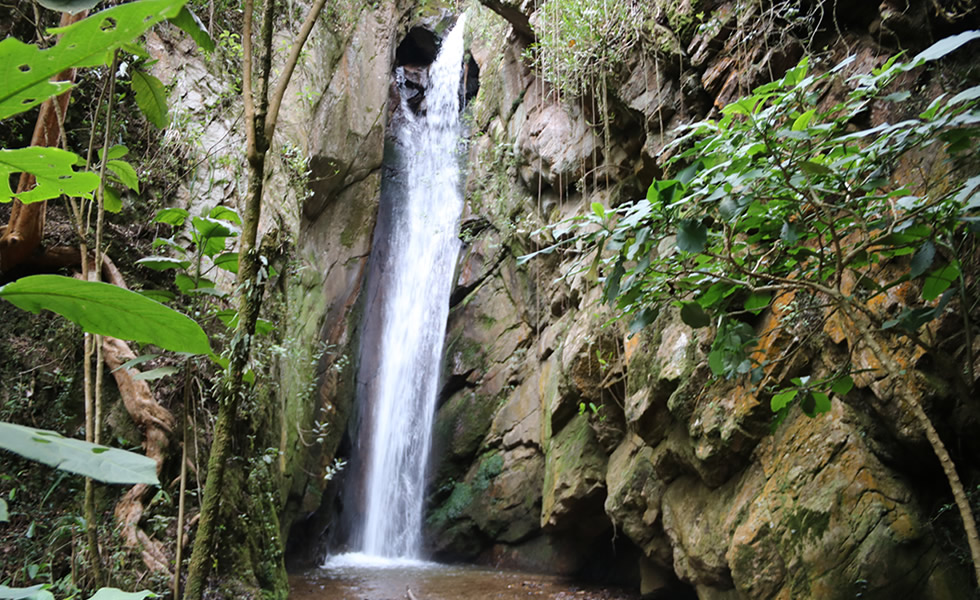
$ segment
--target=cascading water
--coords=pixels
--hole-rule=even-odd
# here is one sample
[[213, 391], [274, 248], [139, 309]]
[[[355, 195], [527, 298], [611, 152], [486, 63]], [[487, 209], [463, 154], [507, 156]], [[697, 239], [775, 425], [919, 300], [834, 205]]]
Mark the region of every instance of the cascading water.
[[378, 227], [385, 239], [375, 236], [374, 268], [379, 275], [369, 282], [366, 320], [374, 320], [376, 344], [363, 344], [360, 379], [363, 431], [370, 437], [358, 446], [367, 455], [354, 458], [353, 465], [365, 471], [356, 477], [363, 477], [363, 518], [355, 532], [352, 546], [364, 554], [383, 557], [418, 558], [420, 551], [425, 474], [454, 269], [459, 249], [457, 230], [462, 209], [457, 150], [461, 134], [459, 95], [463, 54], [463, 17], [459, 19], [429, 70], [425, 114], [415, 117], [403, 98], [400, 107], [404, 117], [394, 133], [400, 170], [404, 173], [403, 189], [386, 195], [394, 204], [382, 208], [387, 225]]

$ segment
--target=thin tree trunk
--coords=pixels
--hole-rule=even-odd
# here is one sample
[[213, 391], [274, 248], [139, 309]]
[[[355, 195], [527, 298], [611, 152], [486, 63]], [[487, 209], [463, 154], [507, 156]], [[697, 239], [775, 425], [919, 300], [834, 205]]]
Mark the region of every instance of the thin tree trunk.
[[858, 321], [850, 311], [843, 300], [837, 299], [842, 312], [856, 327], [862, 340], [882, 364], [886, 372], [895, 382], [895, 394], [911, 411], [940, 463], [951, 489], [956, 504], [963, 523], [974, 567], [976, 580], [980, 585], [980, 537], [970, 502], [953, 460], [950, 456], [931, 419], [925, 411], [921, 403], [907, 387], [899, 387], [898, 382], [903, 370], [889, 352], [885, 350], [874, 336], [866, 323]]
[[224, 490], [223, 480], [235, 437], [235, 424], [241, 399], [245, 392], [244, 379], [264, 289], [265, 277], [260, 275], [260, 250], [257, 240], [264, 186], [266, 156], [275, 132], [276, 123], [283, 96], [302, 49], [326, 1], [316, 0], [298, 34], [283, 69], [281, 78], [270, 101], [269, 93], [271, 80], [275, 5], [274, 0], [265, 0], [260, 38], [262, 54], [256, 83], [252, 74], [253, 56], [252, 31], [254, 6], [252, 0], [245, 0], [242, 41], [243, 49], [243, 96], [247, 142], [246, 154], [249, 170], [239, 254], [238, 289], [238, 324], [232, 341], [226, 388], [221, 398], [210, 455], [198, 526], [185, 585], [184, 600], [200, 600], [213, 558], [221, 497], [227, 494], [235, 498], [237, 490]]
[[[0, 271], [9, 272], [22, 264], [36, 252], [42, 240], [46, 213], [46, 201], [24, 204], [14, 199], [7, 226], [0, 236]], [[30, 146], [58, 146], [61, 130], [58, 116], [65, 114], [71, 95], [71, 89], [58, 96], [44, 101], [40, 108]], [[35, 185], [35, 178], [27, 173], [22, 173], [17, 185], [17, 193], [28, 191]], [[59, 24], [63, 27], [76, 22], [87, 16], [87, 10], [74, 15], [63, 13]], [[55, 81], [75, 81], [76, 70], [72, 68], [64, 71], [54, 78]]]

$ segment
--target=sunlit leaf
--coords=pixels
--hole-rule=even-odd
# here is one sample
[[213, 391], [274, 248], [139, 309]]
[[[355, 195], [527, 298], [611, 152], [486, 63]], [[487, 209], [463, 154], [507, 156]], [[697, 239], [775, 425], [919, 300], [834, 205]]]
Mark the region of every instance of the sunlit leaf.
[[81, 158], [74, 153], [51, 147], [35, 146], [26, 148], [10, 150], [6, 149], [0, 150], [0, 202], [9, 202], [15, 195], [10, 185], [10, 174], [26, 172], [35, 176], [37, 184], [33, 189], [15, 196], [24, 204], [46, 200], [64, 195], [90, 198], [93, 191], [98, 187], [100, 180], [98, 174], [81, 171], [75, 171], [73, 167], [81, 162]]
[[153, 300], [161, 303], [174, 301], [176, 297], [175, 294], [167, 290], [144, 289], [137, 292], [142, 295]]
[[11, 588], [0, 584], [0, 599], [19, 600], [54, 600], [54, 595], [46, 588], [51, 587], [47, 584], [41, 584], [25, 588]]
[[108, 185], [104, 187], [103, 206], [106, 211], [114, 214], [119, 213], [122, 209], [122, 201], [120, 191], [114, 187]]
[[924, 62], [935, 60], [939, 59], [956, 50], [965, 44], [975, 39], [980, 38], [980, 31], [976, 30], [970, 30], [942, 39], [916, 55], [909, 65], [913, 67]]
[[165, 223], [177, 227], [182, 226], [189, 214], [187, 210], [179, 208], [166, 208], [158, 211], [154, 218], [154, 222]]
[[208, 216], [212, 218], [231, 222], [241, 226], [242, 223], [240, 217], [236, 211], [231, 208], [221, 205], [217, 205], [210, 211]]
[[746, 300], [744, 304], [745, 310], [756, 313], [769, 306], [772, 299], [772, 294], [766, 293], [752, 293]]
[[110, 159], [105, 167], [110, 171], [125, 185], [130, 189], [138, 193], [139, 191], [139, 178], [134, 168], [127, 162], [116, 159], [114, 160]]
[[48, 49], [42, 49], [22, 42], [11, 36], [0, 41], [0, 54], [4, 59], [0, 64], [0, 80], [4, 83], [0, 95], [0, 120], [24, 111], [71, 87], [67, 82], [54, 83], [49, 79], [70, 67], [83, 67], [105, 64], [111, 50], [131, 41], [158, 22], [176, 15], [186, 0], [143, 0], [113, 7], [88, 17], [70, 26], [51, 31], [62, 34], [56, 45]]
[[146, 257], [136, 261], [136, 264], [158, 271], [164, 271], [170, 269], [187, 269], [190, 265], [190, 261], [167, 257]]
[[237, 275], [239, 267], [239, 252], [225, 252], [214, 258], [214, 263], [217, 267]]
[[114, 588], [101, 588], [87, 600], [143, 600], [146, 598], [153, 598], [158, 597], [156, 593], [146, 590], [135, 592], [127, 592]]
[[771, 399], [771, 408], [772, 412], [777, 412], [785, 408], [798, 394], [798, 389], [790, 389], [774, 395]]

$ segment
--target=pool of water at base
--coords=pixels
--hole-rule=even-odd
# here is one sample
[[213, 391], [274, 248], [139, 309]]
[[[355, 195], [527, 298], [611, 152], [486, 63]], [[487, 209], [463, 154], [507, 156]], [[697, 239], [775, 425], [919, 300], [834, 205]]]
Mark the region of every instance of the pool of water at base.
[[624, 590], [580, 585], [560, 576], [542, 575], [469, 566], [447, 565], [419, 561], [378, 559], [361, 555], [344, 555], [330, 558], [323, 567], [290, 576], [290, 600], [539, 600], [638, 600], [639, 596]]

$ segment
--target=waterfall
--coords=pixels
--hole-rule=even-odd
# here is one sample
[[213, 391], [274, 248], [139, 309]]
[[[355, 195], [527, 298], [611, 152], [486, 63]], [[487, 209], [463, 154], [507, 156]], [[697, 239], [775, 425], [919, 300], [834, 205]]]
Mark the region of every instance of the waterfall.
[[403, 118], [392, 126], [399, 170], [404, 178], [384, 192], [372, 259], [375, 276], [368, 282], [365, 328], [374, 327], [373, 341], [362, 342], [361, 365], [358, 377], [364, 439], [357, 446], [364, 454], [352, 462], [364, 472], [354, 476], [363, 477], [363, 518], [355, 527], [354, 548], [370, 556], [417, 558], [420, 552], [425, 475], [455, 263], [459, 249], [457, 234], [462, 207], [457, 150], [462, 132], [459, 119], [461, 70], [463, 59], [463, 17], [459, 18], [429, 69], [424, 115], [415, 116], [402, 98], [401, 111]]

